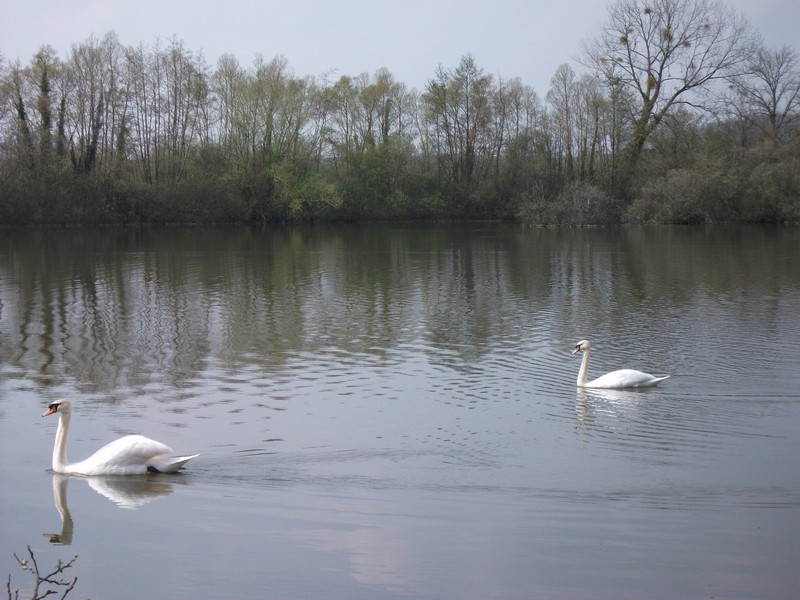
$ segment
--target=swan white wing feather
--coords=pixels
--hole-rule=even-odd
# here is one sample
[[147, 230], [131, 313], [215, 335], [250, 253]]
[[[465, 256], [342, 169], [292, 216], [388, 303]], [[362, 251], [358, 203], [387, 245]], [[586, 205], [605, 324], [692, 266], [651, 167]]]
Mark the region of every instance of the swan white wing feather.
[[164, 456], [154, 457], [149, 465], [159, 472], [166, 473], [173, 473], [178, 471], [188, 461], [200, 455], [195, 453], [194, 455], [180, 456]]
[[157, 465], [169, 464], [169, 460], [175, 452], [169, 446], [141, 435], [129, 435], [108, 443], [87, 459], [67, 466], [68, 472], [83, 475], [126, 475], [147, 473], [150, 466], [160, 471]]
[[613, 389], [643, 387], [653, 386], [670, 376], [657, 377], [634, 369], [621, 369], [606, 374], [596, 379], [586, 383], [584, 387], [595, 388]]

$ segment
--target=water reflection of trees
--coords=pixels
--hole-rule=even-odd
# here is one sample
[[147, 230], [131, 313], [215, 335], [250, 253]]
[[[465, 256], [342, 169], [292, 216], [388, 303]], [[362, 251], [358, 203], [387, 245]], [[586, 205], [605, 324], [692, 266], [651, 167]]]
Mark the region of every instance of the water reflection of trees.
[[458, 227], [340, 227], [259, 230], [215, 228], [8, 231], [0, 244], [1, 346], [8, 365], [35, 374], [44, 385], [70, 375], [90, 392], [142, 387], [156, 378], [179, 387], [194, 379], [212, 357], [223, 366], [252, 361], [266, 371], [278, 370], [294, 356], [332, 350], [387, 361], [407, 343], [425, 348], [433, 361], [471, 362], [502, 344], [514, 344], [532, 335], [573, 337], [576, 327], [624, 329], [632, 310], [661, 315], [663, 307], [686, 307], [701, 297], [719, 301], [744, 294], [757, 295], [778, 318], [783, 292], [800, 290], [796, 230], [771, 228], [556, 230], [520, 229], [512, 226]]

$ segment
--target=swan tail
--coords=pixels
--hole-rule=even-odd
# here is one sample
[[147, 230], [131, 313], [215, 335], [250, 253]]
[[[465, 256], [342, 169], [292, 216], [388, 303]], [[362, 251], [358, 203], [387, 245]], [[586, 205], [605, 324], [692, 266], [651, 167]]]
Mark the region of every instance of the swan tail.
[[167, 456], [157, 457], [149, 462], [147, 466], [147, 471], [155, 473], [174, 473], [181, 469], [188, 461], [200, 455], [195, 453], [195, 455], [183, 456]]

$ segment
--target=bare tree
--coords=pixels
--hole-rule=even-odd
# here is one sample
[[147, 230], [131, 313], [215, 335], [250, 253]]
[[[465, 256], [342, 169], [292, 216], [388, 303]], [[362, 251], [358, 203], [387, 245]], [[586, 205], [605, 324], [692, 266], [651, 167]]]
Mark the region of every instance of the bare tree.
[[72, 95], [70, 99], [71, 117], [72, 124], [69, 139], [71, 160], [77, 172], [88, 173], [93, 170], [96, 161], [101, 151], [99, 147], [102, 133], [106, 125], [104, 117], [108, 100], [113, 94], [112, 90], [107, 90], [106, 73], [102, 47], [96, 38], [92, 37], [84, 43], [73, 46], [67, 68], [71, 81]]
[[593, 180], [597, 172], [599, 157], [603, 150], [603, 140], [607, 138], [609, 130], [608, 126], [609, 118], [609, 103], [605, 97], [605, 91], [597, 76], [584, 75], [577, 83], [578, 102], [575, 120], [578, 150], [578, 162], [577, 177], [581, 180]]
[[637, 100], [632, 118], [631, 137], [625, 151], [625, 167], [629, 173], [637, 162], [647, 139], [667, 114], [677, 105], [697, 102], [700, 96], [694, 93], [744, 67], [750, 45], [749, 28], [747, 22], [718, 0], [618, 0], [609, 8], [609, 18], [597, 37], [584, 43], [583, 53], [586, 64], [597, 70], [611, 85], [619, 85], [632, 91]]
[[578, 92], [575, 71], [567, 64], [561, 64], [551, 79], [551, 87], [546, 96], [547, 101], [550, 106], [550, 113], [552, 121], [554, 139], [557, 145], [557, 170], [560, 178], [564, 180], [571, 180], [574, 174], [575, 160], [575, 113], [577, 109]]
[[8, 93], [15, 117], [15, 131], [11, 138], [17, 140], [14, 146], [19, 148], [19, 155], [24, 158], [25, 165], [33, 169], [34, 163], [34, 147], [31, 120], [26, 102], [28, 87], [25, 72], [17, 61], [10, 67], [8, 82]]
[[762, 46], [750, 56], [746, 74], [731, 77], [730, 83], [735, 95], [733, 105], [739, 116], [776, 141], [788, 139], [792, 134], [794, 126], [800, 123], [800, 60], [796, 51], [788, 46], [784, 46], [776, 50], [770, 50]]
[[194, 145], [207, 137], [204, 130], [205, 120], [202, 115], [202, 109], [208, 94], [208, 69], [201, 55], [197, 55], [186, 48], [181, 40], [173, 39], [166, 51], [161, 54], [159, 58], [164, 76], [161, 94], [164, 113], [162, 116], [165, 154], [163, 158], [167, 177], [173, 182], [181, 178], [185, 171], [188, 159]]

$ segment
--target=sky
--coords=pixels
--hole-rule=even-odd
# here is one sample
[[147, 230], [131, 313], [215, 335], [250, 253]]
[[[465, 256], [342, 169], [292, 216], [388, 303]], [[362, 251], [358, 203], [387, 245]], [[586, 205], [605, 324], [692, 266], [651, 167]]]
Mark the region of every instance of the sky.
[[[151, 45], [157, 40], [179, 39], [189, 51], [201, 52], [212, 68], [222, 54], [233, 54], [245, 68], [251, 65], [257, 54], [268, 60], [284, 55], [295, 77], [329, 75], [334, 80], [343, 75], [374, 74], [379, 68], [387, 68], [398, 81], [421, 91], [439, 67], [456, 68], [462, 57], [470, 53], [484, 72], [504, 79], [519, 78], [543, 97], [549, 88], [551, 78], [561, 64], [568, 63], [580, 74], [583, 69], [577, 60], [583, 40], [596, 34], [608, 15], [608, 0], [345, 0], [330, 2], [304, 0], [77, 0], [9, 0], [0, 9], [0, 53], [8, 60], [27, 64], [40, 46], [48, 43], [65, 59], [72, 46], [113, 31], [124, 46]], [[800, 0], [724, 0], [730, 7], [745, 15], [771, 48], [790, 45], [800, 53]]]

